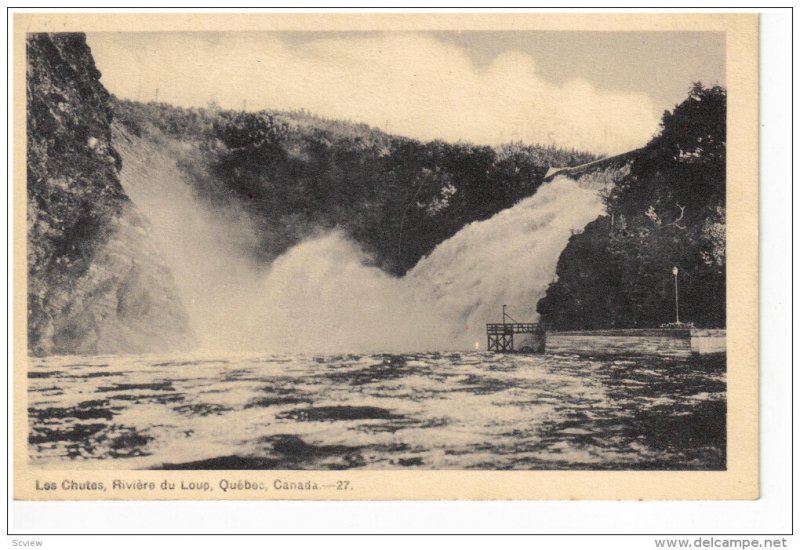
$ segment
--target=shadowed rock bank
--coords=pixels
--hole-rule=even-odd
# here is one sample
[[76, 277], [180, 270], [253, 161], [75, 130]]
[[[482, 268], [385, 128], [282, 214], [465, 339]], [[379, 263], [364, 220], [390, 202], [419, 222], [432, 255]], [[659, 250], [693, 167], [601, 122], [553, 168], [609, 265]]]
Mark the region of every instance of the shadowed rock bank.
[[120, 353], [135, 353], [185, 349], [193, 342], [187, 316], [175, 290], [172, 276], [150, 239], [149, 224], [131, 202], [118, 181], [122, 160], [112, 144], [111, 129], [112, 115], [108, 92], [104, 89], [83, 33], [30, 34], [27, 41], [27, 135], [28, 349], [33, 355]]

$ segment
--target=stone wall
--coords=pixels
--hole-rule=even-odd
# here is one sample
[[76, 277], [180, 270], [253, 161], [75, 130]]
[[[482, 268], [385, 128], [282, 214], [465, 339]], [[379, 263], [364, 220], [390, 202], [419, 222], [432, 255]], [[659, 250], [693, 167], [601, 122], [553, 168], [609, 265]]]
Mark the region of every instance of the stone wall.
[[619, 355], [649, 355], [679, 357], [688, 357], [694, 354], [725, 353], [725, 329], [710, 330], [700, 329], [621, 329], [613, 330], [555, 332], [546, 332], [546, 353], [556, 353], [598, 355], [610, 354]]

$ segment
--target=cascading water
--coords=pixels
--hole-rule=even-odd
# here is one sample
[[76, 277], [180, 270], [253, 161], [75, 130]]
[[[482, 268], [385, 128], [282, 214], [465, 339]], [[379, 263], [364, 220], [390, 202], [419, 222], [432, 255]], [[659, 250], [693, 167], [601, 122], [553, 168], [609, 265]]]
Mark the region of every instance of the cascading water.
[[559, 177], [540, 187], [534, 195], [484, 221], [468, 225], [451, 238], [439, 245], [429, 257], [423, 259], [407, 276], [412, 286], [422, 289], [429, 297], [428, 301], [449, 318], [451, 338], [463, 346], [482, 338], [486, 322], [500, 322], [501, 304], [508, 304], [519, 322], [536, 321], [536, 304], [554, 278], [558, 259], [572, 233], [581, 230], [605, 211], [597, 190], [565, 177]]
[[270, 311], [282, 312], [284, 331], [278, 321], [263, 334], [284, 349], [302, 350], [371, 351], [377, 350], [408, 351], [455, 349], [475, 349], [484, 339], [485, 323], [499, 320], [500, 305], [511, 304], [520, 321], [534, 320], [536, 304], [554, 277], [557, 260], [572, 232], [579, 230], [602, 213], [602, 203], [596, 192], [566, 178], [559, 178], [542, 186], [534, 195], [484, 221], [470, 224], [438, 246], [403, 278], [393, 278], [376, 269], [364, 266], [358, 248], [337, 232], [300, 244], [275, 261], [262, 286], [268, 299]]
[[169, 262], [201, 345], [210, 350], [241, 350], [319, 352], [409, 351], [475, 349], [483, 344], [485, 322], [499, 321], [500, 306], [507, 303], [519, 321], [535, 321], [535, 306], [554, 277], [557, 260], [570, 235], [600, 215], [604, 209], [596, 190], [561, 176], [541, 186], [534, 195], [484, 221], [471, 223], [439, 246], [401, 279], [365, 265], [363, 252], [338, 231], [307, 240], [286, 252], [267, 268], [256, 266], [243, 251], [252, 237], [252, 228], [236, 213], [213, 211], [193, 198], [191, 190], [172, 160], [157, 150], [123, 146], [122, 182], [132, 199], [151, 220], [159, 246]]

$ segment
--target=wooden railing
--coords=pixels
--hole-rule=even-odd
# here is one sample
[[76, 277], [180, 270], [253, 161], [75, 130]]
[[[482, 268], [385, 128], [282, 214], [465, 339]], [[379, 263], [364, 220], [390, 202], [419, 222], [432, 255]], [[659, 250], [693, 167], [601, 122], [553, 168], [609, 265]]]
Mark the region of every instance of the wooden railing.
[[487, 326], [487, 334], [508, 334], [531, 333], [536, 333], [541, 332], [542, 328], [539, 323], [489, 323]]

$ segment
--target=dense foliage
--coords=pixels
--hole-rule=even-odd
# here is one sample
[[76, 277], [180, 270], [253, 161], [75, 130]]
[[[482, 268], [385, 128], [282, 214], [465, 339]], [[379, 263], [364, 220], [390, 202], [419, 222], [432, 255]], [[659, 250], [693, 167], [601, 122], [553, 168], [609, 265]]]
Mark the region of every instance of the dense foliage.
[[423, 142], [387, 134], [363, 124], [327, 120], [301, 112], [244, 112], [222, 111], [212, 106], [206, 109], [181, 109], [161, 104], [117, 101], [117, 118], [130, 132], [151, 140], [177, 140], [195, 145], [180, 151], [179, 164], [190, 176], [199, 196], [212, 203], [225, 203], [247, 211], [258, 227], [260, 242], [256, 254], [266, 262], [316, 231], [339, 227], [362, 246], [379, 266], [392, 274], [403, 274], [439, 243], [456, 233], [465, 224], [486, 218], [535, 192], [549, 167], [573, 165], [595, 160], [591, 154], [549, 147], [511, 144], [496, 148], [463, 143]]
[[678, 267], [680, 320], [701, 327], [725, 327], [725, 211], [726, 91], [718, 85], [708, 89], [696, 82], [685, 101], [663, 115], [660, 133], [631, 162], [629, 174], [620, 180], [606, 198], [607, 214], [588, 225], [582, 233], [573, 236], [558, 261], [557, 278], [537, 307], [543, 321], [559, 329], [655, 327], [675, 320], [675, 293], [672, 269]]

